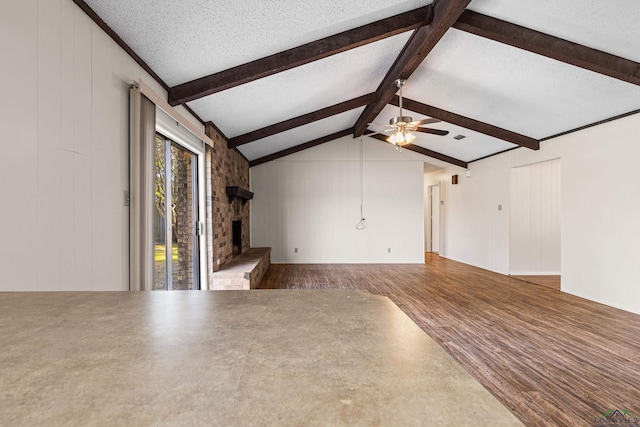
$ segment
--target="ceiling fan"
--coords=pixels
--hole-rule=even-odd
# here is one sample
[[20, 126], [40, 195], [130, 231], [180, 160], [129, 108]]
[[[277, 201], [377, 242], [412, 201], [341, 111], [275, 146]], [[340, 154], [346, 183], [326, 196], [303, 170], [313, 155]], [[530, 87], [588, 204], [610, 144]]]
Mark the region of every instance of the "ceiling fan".
[[412, 117], [403, 115], [403, 109], [402, 86], [406, 83], [406, 79], [398, 79], [394, 82], [399, 89], [399, 115], [390, 119], [389, 124], [373, 123], [369, 123], [369, 125], [380, 126], [384, 126], [389, 129], [369, 134], [369, 136], [383, 133], [392, 132], [390, 136], [387, 138], [387, 142], [391, 143], [396, 147], [412, 143], [417, 137], [410, 132], [417, 132], [428, 133], [443, 136], [450, 132], [444, 130], [429, 128], [423, 128], [422, 125], [431, 124], [441, 122], [441, 120], [431, 118], [415, 121], [413, 121]]

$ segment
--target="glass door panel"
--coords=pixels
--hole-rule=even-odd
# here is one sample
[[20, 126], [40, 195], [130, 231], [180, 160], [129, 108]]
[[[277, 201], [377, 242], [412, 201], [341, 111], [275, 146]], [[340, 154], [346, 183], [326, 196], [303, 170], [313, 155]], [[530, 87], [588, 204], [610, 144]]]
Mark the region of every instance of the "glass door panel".
[[167, 279], [166, 234], [167, 225], [166, 216], [165, 194], [166, 188], [165, 145], [165, 139], [160, 135], [156, 133], [155, 146], [155, 174], [154, 211], [153, 216], [154, 224], [153, 228], [154, 232], [154, 265], [153, 290], [158, 290], [167, 289]]
[[198, 184], [197, 156], [189, 151], [158, 134], [156, 138], [155, 163], [156, 169], [154, 226], [154, 290], [188, 290], [199, 289], [199, 240], [195, 234], [199, 231], [198, 204]]
[[173, 213], [172, 236], [172, 289], [179, 290], [189, 290], [198, 289], [197, 284], [198, 262], [197, 239], [195, 234], [197, 222], [197, 181], [196, 177], [197, 159], [196, 155], [175, 144], [171, 144], [170, 151], [172, 166], [172, 200], [174, 200]]

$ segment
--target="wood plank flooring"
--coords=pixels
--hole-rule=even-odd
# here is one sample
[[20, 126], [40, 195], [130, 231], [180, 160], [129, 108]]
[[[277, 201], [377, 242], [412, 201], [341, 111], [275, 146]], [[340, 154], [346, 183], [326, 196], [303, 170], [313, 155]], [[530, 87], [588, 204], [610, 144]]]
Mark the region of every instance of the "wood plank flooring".
[[640, 316], [589, 301], [545, 287], [532, 285], [516, 279], [431, 255], [424, 265], [271, 265], [260, 284], [259, 288], [298, 289], [335, 288], [356, 289], [387, 296], [397, 305], [524, 423], [530, 426], [594, 426], [594, 419], [610, 409], [625, 409], [635, 416], [640, 416]]
[[557, 275], [528, 275], [524, 276], [518, 275], [512, 275], [511, 277], [527, 282], [552, 288], [552, 289], [561, 290], [561, 276]]

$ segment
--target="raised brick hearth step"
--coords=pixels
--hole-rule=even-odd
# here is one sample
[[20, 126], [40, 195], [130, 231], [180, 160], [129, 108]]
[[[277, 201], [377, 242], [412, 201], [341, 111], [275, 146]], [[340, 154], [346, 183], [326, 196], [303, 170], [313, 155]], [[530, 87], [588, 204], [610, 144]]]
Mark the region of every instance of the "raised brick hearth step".
[[256, 288], [270, 264], [270, 257], [271, 247], [265, 248], [251, 248], [234, 258], [229, 262], [223, 265], [220, 270], [213, 273], [213, 290], [247, 290]]

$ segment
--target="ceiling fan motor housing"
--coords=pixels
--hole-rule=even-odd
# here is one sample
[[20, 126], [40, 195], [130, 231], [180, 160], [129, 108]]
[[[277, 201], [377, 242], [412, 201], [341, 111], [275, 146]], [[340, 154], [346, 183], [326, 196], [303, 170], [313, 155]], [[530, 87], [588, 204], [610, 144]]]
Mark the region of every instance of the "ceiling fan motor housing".
[[412, 117], [406, 116], [397, 116], [399, 117], [394, 117], [390, 119], [390, 125], [395, 126], [407, 125], [408, 124], [412, 122]]

